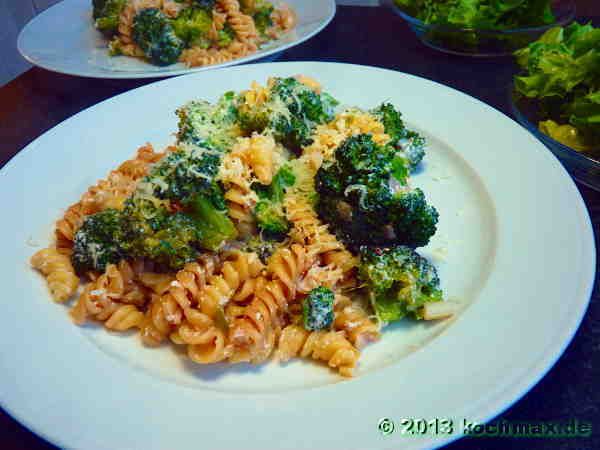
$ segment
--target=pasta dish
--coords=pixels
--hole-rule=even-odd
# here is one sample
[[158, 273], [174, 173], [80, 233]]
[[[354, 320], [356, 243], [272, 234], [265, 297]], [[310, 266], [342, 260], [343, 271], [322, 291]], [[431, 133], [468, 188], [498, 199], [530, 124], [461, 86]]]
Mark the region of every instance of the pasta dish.
[[74, 302], [69, 313], [76, 325], [95, 320], [114, 332], [137, 330], [144, 345], [157, 346], [167, 342], [184, 347], [189, 358], [199, 364], [252, 362], [258, 364], [272, 357], [284, 362], [296, 356], [324, 362], [343, 376], [352, 376], [363, 346], [379, 339], [383, 325], [400, 320], [433, 320], [450, 316], [454, 312], [450, 302], [444, 300], [436, 268], [414, 249], [425, 246], [437, 230], [438, 214], [421, 189], [411, 186], [411, 176], [425, 156], [426, 141], [420, 134], [406, 127], [398, 110], [387, 102], [369, 110], [342, 106], [313, 79], [302, 75], [286, 78], [270, 78], [264, 86], [254, 82], [248, 90], [224, 93], [215, 103], [195, 99], [176, 110], [179, 121], [175, 142], [160, 152], [148, 144], [89, 189], [56, 222], [54, 243], [31, 256], [31, 265], [43, 274], [55, 302]]

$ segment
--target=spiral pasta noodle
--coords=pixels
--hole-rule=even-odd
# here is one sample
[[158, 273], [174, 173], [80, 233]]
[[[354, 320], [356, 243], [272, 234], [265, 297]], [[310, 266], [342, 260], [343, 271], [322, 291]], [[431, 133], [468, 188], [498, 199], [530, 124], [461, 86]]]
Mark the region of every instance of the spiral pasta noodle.
[[198, 308], [205, 314], [212, 318], [214, 318], [218, 310], [224, 308], [235, 296], [238, 300], [242, 301], [254, 287], [254, 280], [265, 267], [255, 253], [235, 252], [233, 258], [225, 261], [222, 266], [219, 274], [212, 276], [198, 295]]
[[265, 184], [270, 184], [276, 167], [274, 159], [276, 144], [272, 137], [255, 134], [248, 138], [238, 138], [231, 152], [224, 157], [219, 177], [226, 187], [225, 198], [228, 202], [229, 214], [236, 224], [238, 229], [243, 236], [251, 235], [254, 230], [254, 222], [253, 211], [258, 199], [256, 194], [251, 187], [255, 181]]
[[157, 346], [172, 332], [177, 325], [181, 324], [187, 311], [197, 304], [200, 291], [206, 286], [208, 279], [217, 269], [218, 259], [212, 255], [204, 255], [196, 262], [187, 264], [175, 275], [175, 279], [170, 283], [168, 290], [161, 295], [153, 294], [148, 308], [146, 312], [145, 319], [140, 331], [143, 343], [150, 346]]
[[107, 265], [105, 272], [85, 287], [77, 302], [70, 312], [73, 321], [78, 324], [84, 324], [88, 318], [103, 322], [107, 328], [117, 331], [124, 331], [130, 328], [139, 327], [144, 319], [144, 314], [137, 308], [145, 305], [147, 298], [147, 293], [141, 285], [137, 283], [134, 269], [128, 262], [123, 260], [118, 265], [112, 264]]
[[242, 42], [247, 42], [254, 41], [259, 37], [252, 17], [242, 13], [240, 10], [240, 6], [238, 0], [217, 0], [217, 5], [227, 16], [227, 20], [237, 37]]
[[56, 248], [46, 248], [35, 253], [30, 260], [32, 267], [40, 271], [46, 279], [53, 299], [58, 302], [63, 302], [69, 299], [76, 291], [79, 284], [79, 278], [75, 273], [69, 257], [60, 253]]
[[359, 351], [348, 341], [342, 332], [330, 331], [315, 331], [311, 332], [306, 330], [300, 326], [292, 324], [288, 326], [283, 330], [279, 341], [278, 356], [279, 360], [284, 362], [295, 356], [300, 356], [304, 358], [311, 358], [325, 362], [331, 367], [337, 369], [341, 376], [351, 377], [360, 355]]
[[296, 298], [297, 284], [313, 263], [314, 259], [307, 253], [304, 247], [295, 244], [288, 248], [279, 249], [269, 260], [268, 269], [272, 279], [255, 292], [254, 297], [241, 316], [235, 319], [229, 329], [229, 339], [235, 350], [234, 362], [243, 361], [260, 362], [265, 360], [273, 351], [277, 337], [283, 325], [283, 320], [288, 308], [288, 304]]
[[217, 5], [213, 8], [212, 13], [212, 20], [210, 29], [208, 34], [208, 38], [213, 42], [218, 40], [219, 36], [219, 31], [223, 30], [225, 25], [227, 22], [227, 14], [222, 8]]
[[226, 336], [223, 324], [218, 323], [219, 314], [231, 299], [243, 301], [255, 287], [255, 279], [263, 268], [263, 266], [256, 254], [250, 253], [236, 252], [233, 258], [225, 261], [222, 266], [219, 274], [213, 275], [197, 295], [198, 304], [196, 309], [184, 309], [185, 318], [170, 337], [176, 344], [188, 344], [188, 356], [194, 361], [201, 364], [211, 363], [221, 361], [230, 355], [230, 350], [226, 345]]
[[357, 348], [362, 348], [368, 343], [378, 340], [380, 336], [380, 326], [370, 318], [363, 308], [345, 295], [337, 294], [335, 298], [334, 311], [334, 329], [340, 331], [344, 331], [350, 342]]

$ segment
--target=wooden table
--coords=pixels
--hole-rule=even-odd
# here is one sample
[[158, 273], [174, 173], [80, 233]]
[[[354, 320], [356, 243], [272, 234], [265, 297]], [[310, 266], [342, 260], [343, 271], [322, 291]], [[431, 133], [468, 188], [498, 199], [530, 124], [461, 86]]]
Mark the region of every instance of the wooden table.
[[[491, 105], [509, 115], [508, 88], [515, 69], [510, 59], [475, 59], [445, 55], [422, 46], [399, 18], [385, 8], [340, 7], [332, 24], [316, 37], [280, 56], [281, 61], [304, 60], [333, 61], [378, 66], [405, 72], [437, 81], [465, 92]], [[592, 301], [581, 326], [572, 342], [554, 367], [528, 394], [499, 417], [507, 420], [548, 421], [564, 421], [573, 418], [593, 422], [593, 436], [587, 439], [526, 440], [522, 439], [463, 439], [450, 445], [447, 449], [492, 450], [526, 449], [587, 450], [600, 449], [600, 390], [595, 387], [600, 378], [600, 293], [597, 282]], [[21, 149], [44, 132], [74, 114], [107, 98], [154, 81], [150, 80], [106, 80], [77, 78], [33, 68], [0, 90], [0, 168]], [[54, 448], [38, 438], [5, 414], [0, 413], [0, 440], [3, 450]], [[600, 193], [578, 184], [593, 221], [598, 246], [598, 231], [600, 223]]]

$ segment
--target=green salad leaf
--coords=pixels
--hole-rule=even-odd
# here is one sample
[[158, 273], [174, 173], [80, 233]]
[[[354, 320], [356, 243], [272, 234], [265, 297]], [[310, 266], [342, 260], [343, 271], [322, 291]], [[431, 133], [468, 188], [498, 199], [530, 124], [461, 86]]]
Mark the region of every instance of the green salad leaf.
[[541, 38], [515, 53], [517, 63], [524, 71], [515, 78], [515, 88], [518, 94], [536, 101], [544, 118], [539, 125], [541, 131], [575, 150], [584, 151], [600, 148], [600, 29], [588, 24], [574, 23], [564, 28], [556, 27], [546, 32]]
[[553, 23], [555, 19], [551, 9], [551, 0], [395, 0], [396, 4], [420, 20], [428, 24], [439, 24], [465, 28], [504, 30], [522, 27], [537, 26]]

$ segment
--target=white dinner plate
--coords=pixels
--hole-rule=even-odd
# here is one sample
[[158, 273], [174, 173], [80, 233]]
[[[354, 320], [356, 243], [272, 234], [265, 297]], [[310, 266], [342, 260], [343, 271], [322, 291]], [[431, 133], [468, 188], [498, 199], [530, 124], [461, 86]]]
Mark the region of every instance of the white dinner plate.
[[[576, 187], [558, 161], [525, 129], [486, 104], [432, 81], [388, 70], [343, 64], [299, 62], [249, 65], [164, 80], [123, 94], [89, 108], [48, 131], [20, 152], [0, 172], [0, 202], [6, 212], [0, 222], [3, 312], [0, 316], [0, 399], [2, 407], [37, 434], [62, 447], [93, 449], [239, 448], [250, 449], [330, 449], [431, 448], [462, 436], [463, 424], [488, 420], [516, 401], [546, 373], [569, 343], [583, 316], [590, 297], [595, 268], [595, 248], [589, 216]], [[424, 252], [438, 266], [445, 295], [464, 306], [456, 319], [432, 324], [407, 321], [386, 328], [380, 341], [365, 348], [355, 379], [344, 380], [321, 364], [298, 360], [289, 364], [197, 366], [167, 347], [145, 349], [136, 336], [113, 334], [94, 324], [78, 327], [71, 324], [65, 307], [52, 302], [42, 277], [29, 268], [28, 259], [39, 248], [48, 245], [54, 221], [85, 189], [149, 141], [159, 148], [172, 141], [176, 125], [175, 108], [193, 98], [215, 99], [221, 92], [244, 89], [254, 80], [264, 83], [269, 76], [287, 76], [302, 73], [317, 78], [342, 103], [368, 108], [387, 100], [399, 106], [406, 122], [428, 137], [429, 147], [423, 169], [413, 178], [440, 212], [439, 231]], [[454, 432], [408, 437], [402, 419], [453, 420]], [[382, 417], [395, 421], [395, 432], [385, 435], [390, 425], [377, 426]]]
[[187, 68], [182, 62], [164, 67], [156, 66], [140, 59], [123, 56], [109, 57], [106, 38], [94, 28], [92, 20], [92, 0], [63, 0], [32, 19], [23, 29], [18, 37], [17, 46], [23, 57], [33, 64], [52, 71], [73, 75], [98, 78], [143, 78], [172, 76], [224, 67], [277, 56], [275, 54], [300, 44], [320, 32], [333, 19], [336, 9], [335, 0], [285, 0], [297, 13], [298, 23], [295, 29], [284, 35], [279, 39], [263, 45], [260, 50], [251, 55], [224, 63], [210, 66]]

